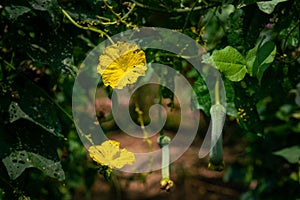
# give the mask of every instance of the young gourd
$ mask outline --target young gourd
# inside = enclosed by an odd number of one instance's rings
[[[162,135],[158,138],[158,141],[157,141],[162,150],[162,178],[160,182],[160,188],[168,192],[173,188],[174,184],[174,183],[169,177],[169,172],[170,156],[170,152],[169,147],[171,140],[168,136]]]
[[[211,147],[209,157],[209,161],[208,168],[211,170],[217,171],[221,171],[223,170],[225,165],[223,160],[223,156],[222,135],[222,131],[224,123],[224,121],[226,113],[226,109],[220,104],[215,104],[211,107],[210,111],[212,123],[212,124]]]

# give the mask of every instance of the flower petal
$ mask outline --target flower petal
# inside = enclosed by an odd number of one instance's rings
[[[145,76],[145,71],[147,70],[146,63],[146,59],[145,54],[137,45],[124,42],[118,42],[112,45],[105,48],[102,54],[99,58],[99,65],[97,66],[97,70],[102,76],[102,80],[105,86],[109,85],[114,88],[122,89],[126,85],[135,83],[140,76]]]
[[[130,165],[134,163],[135,161],[135,157],[133,153],[128,151],[125,148],[120,151],[120,156],[115,159],[112,161],[112,165],[116,168],[121,168],[125,165],[128,164]]]
[[[105,165],[110,167],[111,168],[122,168],[123,166],[127,164],[131,164],[135,161],[135,157],[133,153],[132,152],[128,152],[124,147],[124,149],[120,149],[120,143],[116,141],[112,140],[109,140],[104,142],[100,145],[92,146],[89,148],[89,153],[91,158],[96,162],[102,165]]]

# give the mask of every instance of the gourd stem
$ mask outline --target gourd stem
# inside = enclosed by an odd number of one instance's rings
[[[163,147],[162,150],[162,178],[169,178],[169,145],[167,145]]]
[[[220,100],[219,87],[219,79],[217,79],[215,85],[215,104],[220,104]]]
[[[147,130],[145,128],[143,115],[143,111],[141,110],[139,105],[138,102],[138,101],[135,95],[133,96],[134,98],[135,106],[135,110],[138,115],[138,121],[140,124],[140,126],[144,136],[144,140],[148,145],[149,150],[150,154],[150,160],[149,165],[150,169],[152,169],[153,159],[152,151],[153,153],[152,145],[152,141],[149,139]]]
[[[160,136],[158,139],[158,143],[162,150],[162,179],[166,178],[169,179],[169,171],[170,155],[170,151],[169,147],[170,143],[170,139],[169,137],[164,135],[165,136]]]
[[[159,103],[158,101],[159,105],[163,105],[162,104],[162,87],[160,84],[159,91]],[[162,111],[161,110],[161,106],[157,109],[159,109],[158,112],[158,119],[160,123],[162,121],[162,117],[161,113]],[[164,136],[163,128],[159,131],[160,135],[160,136]]]

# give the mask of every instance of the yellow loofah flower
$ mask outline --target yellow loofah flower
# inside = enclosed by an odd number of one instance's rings
[[[102,53],[99,58],[99,63],[97,67],[97,72],[102,75],[102,80],[105,86],[110,86],[113,88],[121,89],[126,85],[135,83],[140,76],[145,76],[145,71],[147,70],[146,63],[146,59],[144,51],[139,48],[138,45],[124,42],[118,42],[110,46],[106,47]]]
[[[112,140],[108,140],[104,142],[101,145],[91,146],[88,151],[91,158],[96,162],[102,165],[107,166],[111,168],[122,168],[124,165],[129,164],[133,164],[135,161],[135,157],[133,153],[128,151],[124,148],[120,150],[120,143],[116,141]]]

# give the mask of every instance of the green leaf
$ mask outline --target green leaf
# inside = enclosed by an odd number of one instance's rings
[[[230,46],[227,46],[227,47],[221,50],[215,50],[210,59],[212,60],[207,64],[211,64],[213,65],[222,72],[225,76],[227,78],[231,81],[241,81],[244,77],[247,72],[246,63],[246,62],[243,56],[234,48]]]
[[[273,153],[275,155],[280,156],[287,160],[289,163],[294,164],[298,163],[300,159],[300,146],[296,145],[294,146],[282,149]]]
[[[63,180],[65,179],[65,175],[61,165],[60,162],[55,162],[35,153],[23,150],[21,151],[15,151],[13,152],[8,156],[2,159],[3,162],[11,179],[15,180],[17,178],[21,175],[26,168],[29,168],[34,167],[41,170],[42,171],[47,175],[53,178],[55,178],[59,180]]]
[[[225,79],[226,80],[223,80],[224,85],[226,93],[226,114],[230,116],[237,117],[238,117],[237,110],[235,104],[235,93],[234,88],[231,82]]]
[[[248,72],[250,76],[253,76],[253,67],[256,57],[259,45],[259,44],[257,45],[252,49],[249,50],[246,55],[246,64]]]
[[[253,64],[252,71],[252,75],[255,76],[261,83],[261,80],[265,71],[271,64],[273,62],[276,55],[276,46],[274,42],[270,41],[269,41],[265,43],[258,49],[255,60]]]
[[[12,6],[8,6],[4,8],[6,12],[7,12],[10,19],[13,20],[17,20],[18,17],[30,11],[31,11],[31,9],[27,7],[23,6],[18,6],[10,5]]]
[[[15,78],[16,84],[13,85],[13,90],[18,92],[20,99],[16,101],[10,102],[9,108],[8,113],[9,111],[9,121],[12,123],[16,123],[15,121],[19,120],[20,118],[28,120],[47,131],[48,132],[57,137],[63,137],[62,132],[62,128],[60,118],[61,114],[62,114],[55,104],[50,98],[43,90],[28,79],[24,77],[20,76],[21,77]]]
[[[52,32],[48,33],[40,33],[36,34],[34,38],[28,40],[28,45],[24,47],[28,56],[30,56],[33,61],[38,62],[42,64],[50,65],[53,69],[60,70],[60,72],[75,74],[74,68],[72,62],[72,50],[70,38],[66,39],[67,35],[63,35],[66,33],[60,33],[57,35]]]
[[[29,4],[31,5],[33,9],[41,11],[47,11],[51,17],[51,19],[54,24],[59,24],[60,22],[61,13],[60,10],[57,0],[28,0]]]
[[[33,116],[31,117],[24,112],[20,107],[17,102],[11,102],[10,106],[9,107],[9,118],[10,123],[12,123],[17,120],[22,118],[30,121],[44,129],[49,132],[56,136],[60,137],[64,137],[63,136],[60,132],[62,130],[60,130],[61,128],[57,126],[53,126],[53,127],[49,124],[46,125],[42,124],[41,119],[40,121],[39,117]]]
[[[287,1],[288,0],[274,0],[270,1],[265,1],[257,2],[257,4],[260,10],[268,14],[271,14],[274,10],[276,5],[279,3]]]
[[[208,117],[210,114],[211,100],[209,90],[208,92],[208,88],[205,82],[201,76],[198,76],[198,77],[194,84],[193,88],[195,92],[197,97],[192,98],[192,105],[193,109],[201,109]]]

